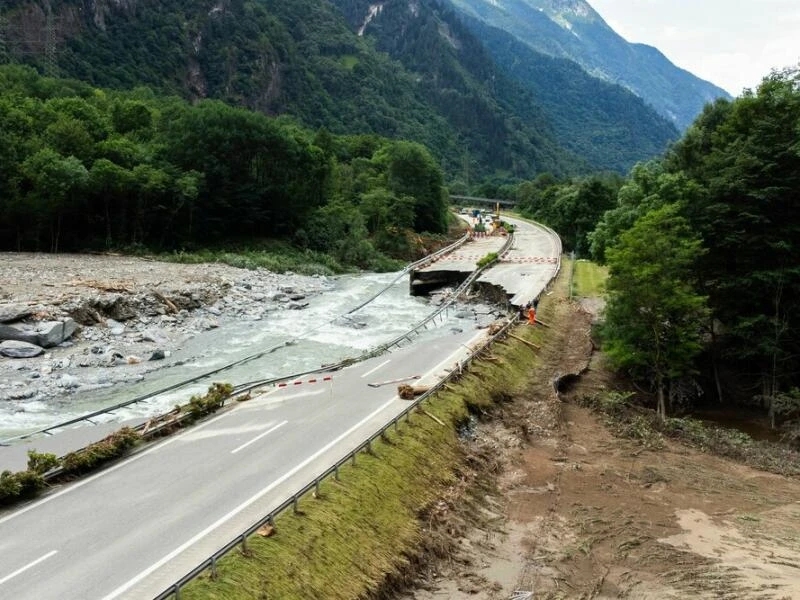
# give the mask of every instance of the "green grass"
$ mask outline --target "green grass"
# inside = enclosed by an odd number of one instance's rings
[[[292,272],[304,275],[332,275],[357,271],[358,267],[341,263],[329,254],[296,247],[286,242],[277,240],[262,240],[251,248],[238,248],[206,249],[159,254],[154,257],[162,261],[192,264],[214,262],[221,263],[240,268],[251,269],[264,268],[276,273]],[[369,264],[365,265],[369,270],[379,272],[389,272],[401,269],[406,265],[404,261],[390,258],[376,252]]]
[[[240,268],[251,269],[264,268],[277,273],[284,273],[288,271],[306,275],[318,274],[323,275],[332,275],[355,270],[343,265],[327,254],[305,250],[300,250],[287,245],[276,245],[272,248],[252,250],[221,250],[207,249],[188,252],[184,251],[156,255],[157,259],[165,261],[192,264],[215,262]]]
[[[425,403],[424,408],[447,425],[442,426],[425,414],[415,413],[407,426],[403,421],[398,432],[389,433],[387,440],[373,444],[373,454],[359,454],[356,467],[348,465],[340,469],[340,482],[329,479],[322,484],[320,498],[308,496],[301,500],[299,516],[287,511],[276,519],[276,533],[271,537],[254,536],[248,540],[248,557],[235,550],[219,562],[216,581],[206,574],[181,591],[181,599],[222,599],[279,598],[283,600],[317,598],[349,600],[377,592],[389,577],[402,573],[421,552],[426,522],[419,517],[442,496],[447,488],[456,484],[464,457],[457,430],[471,412],[481,414],[519,393],[528,382],[530,367],[535,358],[530,348],[512,339],[492,347],[493,361],[474,364],[470,372]],[[544,332],[521,326],[516,333],[530,339],[540,339]]]
[[[608,277],[608,270],[607,268],[585,260],[577,260],[574,266],[575,270],[574,277],[574,295],[580,297],[598,297],[603,296],[605,289],[605,283]]]

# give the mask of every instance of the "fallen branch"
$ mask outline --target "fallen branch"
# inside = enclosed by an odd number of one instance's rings
[[[541,350],[541,346],[538,345],[528,341],[514,334],[509,332],[509,336],[533,348],[537,350]]]
[[[155,297],[167,306],[168,310],[172,313],[178,313],[179,311],[175,304],[173,303],[162,294],[158,291],[154,291],[153,296]]]
[[[420,409],[422,413],[429,417],[440,425],[445,427],[445,423],[443,422],[438,418],[434,415],[423,409]]]

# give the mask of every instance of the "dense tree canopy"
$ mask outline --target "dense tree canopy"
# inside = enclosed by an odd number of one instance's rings
[[[769,405],[797,385],[800,368],[800,70],[773,73],[756,89],[731,102],[721,101],[709,106],[662,161],[638,166],[620,192],[616,208],[606,213],[591,237],[595,257],[613,264],[645,260],[632,254],[625,259],[621,249],[630,235],[648,215],[657,214],[667,206],[675,206],[689,227],[670,232],[676,247],[682,247],[698,236],[702,244],[693,279],[695,294],[707,297],[713,319],[704,327],[712,346],[708,349],[716,364],[719,357],[741,378],[747,378],[756,399]],[[640,293],[612,280],[611,286],[622,296]]]
[[[392,255],[403,255],[405,230],[414,228],[439,233],[446,229],[446,206],[441,171],[429,152],[421,145],[387,140],[373,136],[337,137],[323,130],[314,134],[285,119],[276,119],[211,100],[192,105],[178,99],[157,97],[144,87],[130,93],[108,92],[78,83],[41,78],[31,69],[15,66],[0,67],[0,246],[7,249],[51,250],[122,247],[134,245],[170,249],[268,237],[285,237],[307,247],[332,253],[348,264],[367,266],[378,248]]]

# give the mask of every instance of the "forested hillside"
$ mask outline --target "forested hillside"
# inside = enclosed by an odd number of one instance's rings
[[[310,132],[285,119],[279,120],[214,101],[204,101],[192,106],[180,99],[159,97],[145,89],[127,93],[106,91],[79,82],[39,77],[30,67],[0,66],[0,249],[51,251],[143,247],[154,249],[194,248],[281,237],[302,247],[327,253],[345,265],[378,268],[383,255],[406,256],[410,249],[409,230],[443,233],[447,226],[446,199],[441,170],[427,149],[417,144],[368,136],[334,137],[326,131]]]
[[[215,98],[273,115],[290,114],[312,129],[324,126],[333,133],[371,133],[421,142],[434,151],[450,174],[468,165],[475,177],[498,171],[524,176],[541,170],[564,173],[586,167],[555,141],[550,127],[532,101],[517,102],[518,114],[475,84],[473,90],[453,90],[453,96],[431,95],[431,87],[349,29],[343,15],[328,0],[200,0],[127,0],[123,2],[76,0],[16,0],[0,9],[6,22],[6,57],[48,68],[47,48],[53,48],[50,71],[101,86],[128,89],[142,85],[192,98]],[[51,5],[55,44],[47,46],[47,4]]]
[[[643,158],[660,155],[680,135],[674,125],[628,89],[589,75],[575,62],[561,58],[555,58],[538,52],[504,31],[487,25],[481,21],[464,16],[465,22],[491,53],[498,65],[516,82],[529,90],[553,127],[560,144],[587,160],[596,170],[610,170],[625,173]]]
[[[800,419],[800,168],[800,70],[770,75],[756,90],[732,102],[721,100],[707,107],[681,141],[661,160],[637,167],[620,191],[617,206],[605,215],[592,237],[594,256],[608,261],[611,272],[607,333],[611,353],[617,364],[666,395],[667,404],[685,402],[692,377],[701,372],[707,377],[705,388],[715,401],[753,404],[767,408],[774,421]]]
[[[642,44],[629,43],[607,25],[598,13],[584,0],[449,0],[468,15],[507,32],[534,50],[555,57],[569,59],[579,64],[589,74],[630,89],[682,131],[692,123],[705,104],[719,98],[730,98],[729,94],[720,88],[672,64],[658,49]]]
[[[435,153],[449,179],[472,184],[488,176],[514,180],[549,171],[559,176],[598,169],[627,170],[635,162],[658,154],[676,133],[621,88],[599,85],[566,61],[544,61],[532,51],[524,58],[539,61],[520,70],[487,52],[484,40],[465,27],[449,5],[438,0],[409,3],[402,0],[383,1],[368,20],[372,4],[367,0],[124,0],[9,0],[0,7],[0,61],[28,62],[49,75],[72,77],[103,87],[129,89],[143,85],[192,100],[210,97],[272,115],[290,114],[312,130],[323,126],[335,134],[370,133],[422,143]],[[568,82],[563,98],[556,86]]]
[[[536,98],[499,69],[480,41],[463,25],[452,9],[434,0],[410,4],[405,0],[390,0],[382,3],[376,12],[372,0],[331,0],[345,14],[352,31],[375,41],[377,49],[400,61],[416,78],[423,94],[461,135],[472,155],[478,162],[495,166],[503,165],[508,174],[516,178],[544,170],[541,165],[561,163],[560,173],[577,170],[577,159],[570,170],[558,152],[557,134]],[[460,179],[466,183],[480,170],[479,164],[456,166]],[[585,163],[580,170],[590,168]]]

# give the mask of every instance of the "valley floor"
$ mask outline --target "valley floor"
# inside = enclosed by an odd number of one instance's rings
[[[639,441],[615,438],[600,417],[572,402],[582,396],[601,392],[612,384],[592,353],[589,335],[591,316],[573,303],[563,300],[551,303],[549,341],[534,369],[538,383],[502,408],[500,417],[480,426],[470,450],[476,454],[498,456],[495,492],[488,495],[471,517],[472,525],[456,535],[452,559],[430,566],[415,591],[403,597],[417,600],[537,598],[800,598],[800,480],[762,472],[667,441],[663,450],[648,450]],[[587,367],[586,372],[566,396],[556,399],[552,378]]]

